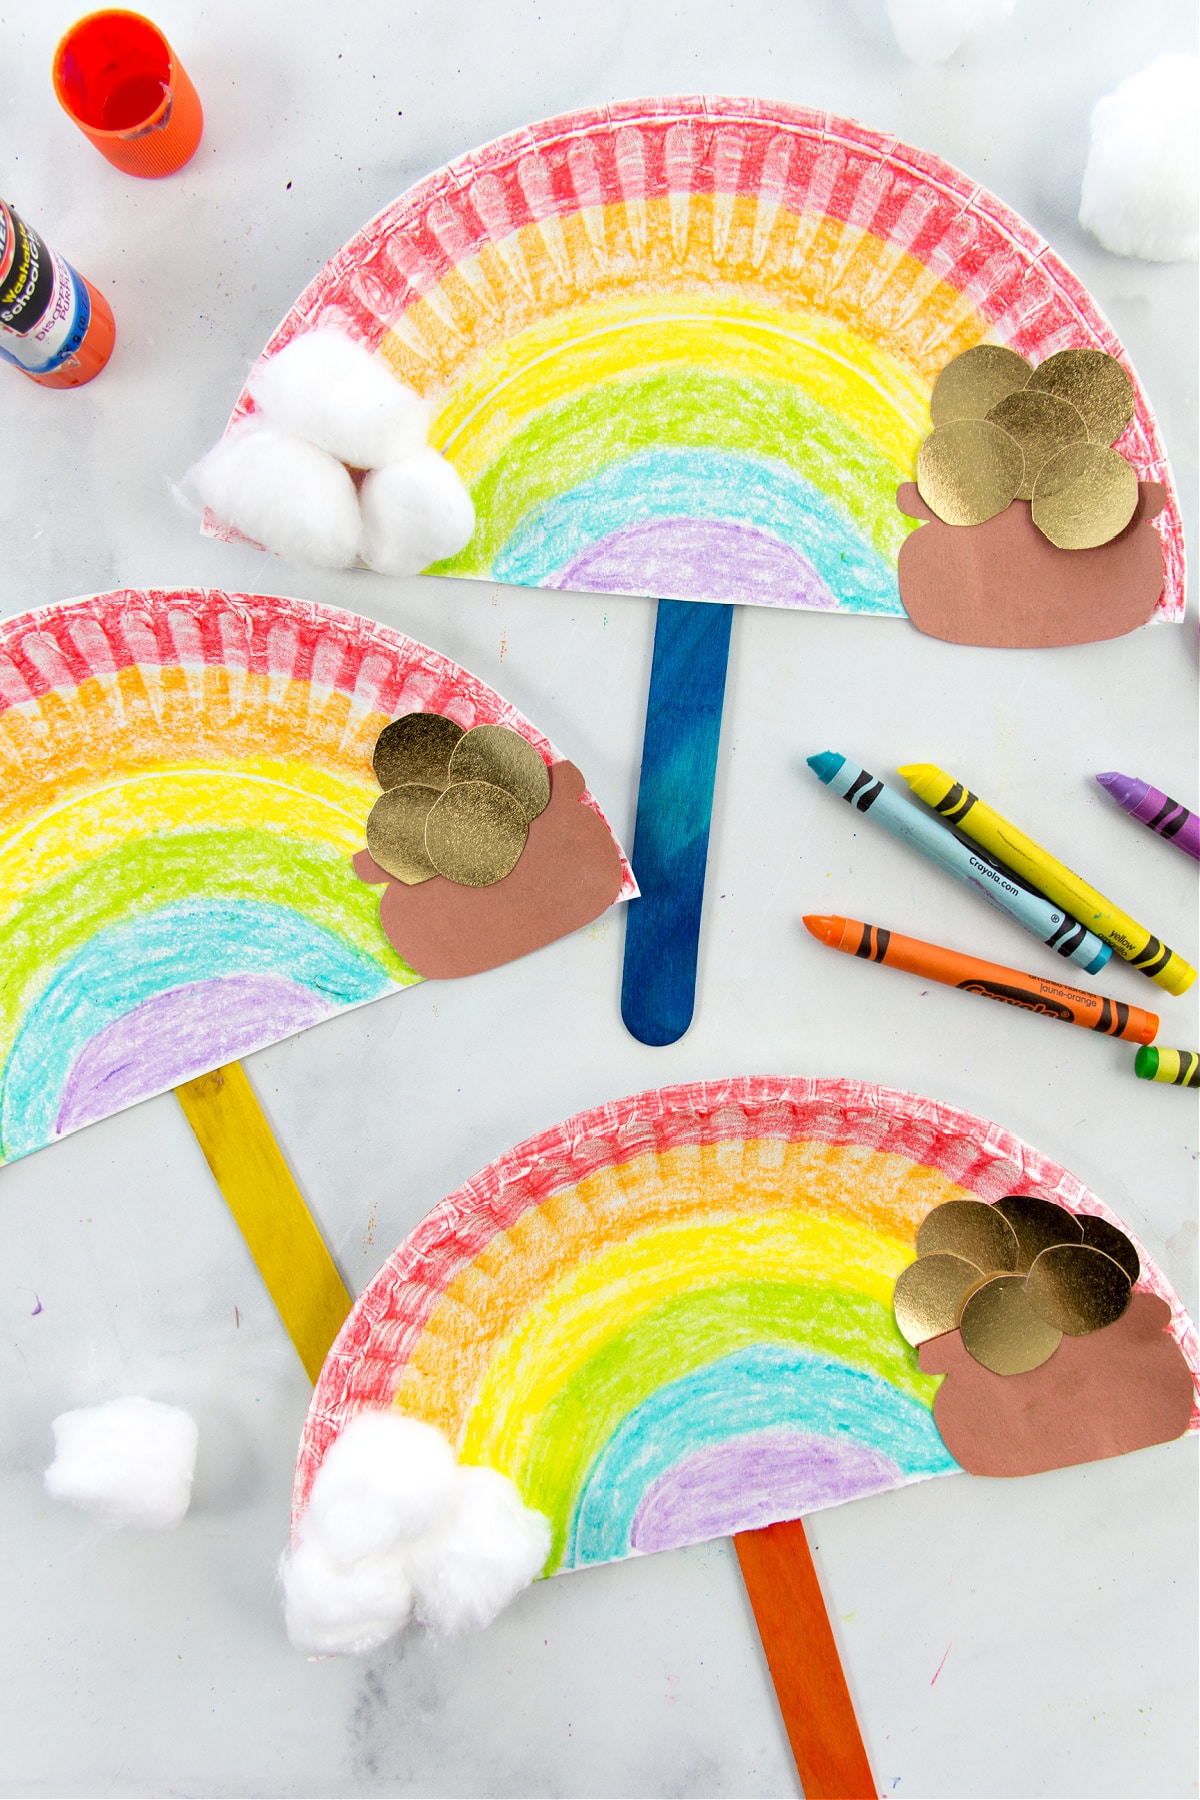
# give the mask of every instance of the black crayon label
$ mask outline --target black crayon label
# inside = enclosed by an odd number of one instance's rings
[[[956,984],[962,990],[1067,1022],[1075,1022],[1075,1013],[1071,1008],[1046,996],[1041,995],[1009,985],[978,978],[972,978]]]

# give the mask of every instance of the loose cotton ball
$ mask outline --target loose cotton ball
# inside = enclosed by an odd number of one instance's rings
[[[910,60],[925,65],[947,60],[970,38],[987,26],[1007,19],[1014,9],[1015,0],[886,0],[886,10],[900,49]]]
[[[365,561],[376,571],[396,575],[414,574],[466,547],[475,531],[475,513],[471,497],[456,471],[435,450],[425,449],[420,454],[375,470],[364,479],[360,493],[363,528],[362,553]]]
[[[193,469],[186,481],[201,501],[222,521],[271,550],[295,561],[323,567],[344,567],[357,561],[361,528],[357,494],[349,470],[325,451],[251,418],[224,437]]]
[[[1181,53],[1164,54],[1098,102],[1092,112],[1090,148],[1082,188],[1079,220],[1108,251],[1162,263],[1196,257],[1200,200],[1200,58]]]
[[[318,329],[295,338],[254,370],[247,385],[257,407],[276,428],[321,448],[352,468],[376,468],[425,449],[431,408],[392,374],[385,363],[361,344],[335,329]]]
[[[43,1480],[49,1495],[98,1515],[110,1526],[162,1531],[178,1525],[188,1510],[199,1436],[194,1420],[184,1410],[132,1395],[101,1406],[65,1412],[52,1421],[56,1455]]]
[[[540,1572],[551,1547],[550,1526],[544,1515],[525,1506],[513,1482],[490,1468],[459,1465],[447,1440],[434,1428],[394,1412],[366,1412],[354,1418],[325,1455],[290,1552],[280,1562],[288,1633],[295,1647],[311,1654],[362,1653],[375,1649],[406,1624],[413,1611],[428,1627],[447,1634],[485,1625]]]

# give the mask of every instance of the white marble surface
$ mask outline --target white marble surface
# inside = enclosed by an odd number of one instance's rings
[[[654,615],[651,604],[293,570],[254,552],[202,541],[166,487],[218,434],[245,369],[300,288],[360,223],[431,166],[534,116],[649,91],[756,92],[847,112],[944,154],[1021,210],[1077,269],[1126,340],[1161,420],[1195,542],[1196,269],[1124,263],[1101,252],[1073,222],[1092,102],[1159,49],[1195,46],[1189,0],[1030,0],[943,70],[902,64],[874,0],[365,0],[338,8],[315,0],[159,0],[154,9],[198,83],[209,122],[197,159],[174,180],[141,184],[109,170],[55,108],[47,70],[69,0],[12,0],[0,16],[1,190],[113,299],[119,347],[104,377],[76,395],[47,393],[0,368],[6,613],[119,584],[224,586],[297,593],[368,612],[455,656],[524,707],[580,765],[629,842]],[[304,1662],[284,1641],[274,1583],[307,1384],[175,1102],[165,1096],[0,1173],[0,1792],[9,1795],[780,1795],[799,1791],[736,1565],[725,1543],[539,1584],[486,1634],[445,1646],[413,1634],[367,1661]],[[358,1288],[430,1204],[517,1139],[582,1107],[653,1083],[747,1071],[853,1075],[911,1088],[994,1117],[1076,1171],[1131,1223],[1195,1307],[1197,1128],[1190,1097],[1132,1079],[1132,1050],[828,955],[802,934],[800,910],[839,909],[1026,966],[1046,966],[1028,937],[849,817],[802,768],[812,749],[840,746],[882,773],[909,759],[938,759],[1144,907],[1156,931],[1195,955],[1194,869],[1111,806],[1088,777],[1108,766],[1141,772],[1195,800],[1196,619],[1106,646],[1035,653],[965,652],[922,638],[905,624],[742,611],[735,624],[695,1026],[668,1051],[637,1046],[619,1024],[621,917],[474,982],[420,987],[253,1058],[250,1072],[350,1284]],[[1188,1795],[1196,1786],[1195,1441],[1014,1484],[956,1478],[817,1516],[811,1531],[871,1757],[885,1795]],[[193,1406],[203,1429],[194,1511],[174,1535],[106,1538],[41,1493],[54,1413],[132,1390]],[[1197,1043],[1195,1000],[1162,997],[1165,1042]],[[1118,965],[1110,991],[1149,1005],[1146,983]]]

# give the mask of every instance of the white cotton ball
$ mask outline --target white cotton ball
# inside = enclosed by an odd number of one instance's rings
[[[450,1510],[459,1470],[450,1444],[438,1429],[394,1411],[366,1411],[355,1416],[325,1455],[315,1479],[300,1532],[305,1541],[314,1540],[343,1564],[431,1531]]]
[[[1008,19],[1014,9],[1015,0],[886,0],[886,10],[900,49],[910,60],[923,64],[938,63],[950,57],[971,37],[986,26]]]
[[[256,405],[277,428],[314,444],[354,468],[377,468],[425,448],[432,408],[413,391],[398,380],[380,357],[340,331],[324,328],[301,334],[254,370],[247,383]]]
[[[224,437],[191,471],[187,483],[220,520],[275,552],[302,563],[325,567],[345,567],[357,560],[361,527],[357,496],[352,479],[340,462],[325,452],[251,418]]]
[[[347,1565],[337,1562],[319,1542],[306,1539],[282,1559],[280,1570],[285,1596],[285,1616],[289,1638],[294,1647],[309,1654],[362,1654],[377,1648],[406,1623],[412,1609],[412,1591],[401,1552],[368,1556]]]
[[[444,1526],[408,1548],[407,1566],[416,1594],[417,1618],[436,1631],[448,1634],[486,1625],[542,1570],[551,1547],[551,1527],[543,1514],[525,1506],[513,1482],[495,1470],[483,1467],[461,1466],[457,1510]]]
[[[184,1410],[132,1395],[103,1405],[63,1413],[52,1421],[56,1458],[44,1475],[45,1488],[51,1496],[101,1516],[111,1526],[163,1531],[178,1524],[188,1510],[199,1436],[194,1420]]]
[[[414,574],[466,547],[475,531],[475,513],[470,494],[452,466],[438,452],[427,448],[418,455],[378,469],[365,478],[360,492],[364,560],[376,571],[396,575]]]
[[[1092,112],[1090,149],[1083,181],[1079,220],[1108,251],[1161,263],[1197,257],[1197,217],[1200,206],[1200,126],[1200,58],[1172,52],[1161,56],[1097,103]]]

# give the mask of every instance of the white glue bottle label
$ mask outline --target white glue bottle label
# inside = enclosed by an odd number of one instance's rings
[[[10,205],[0,199],[0,354],[43,385],[77,386],[99,372],[111,351],[113,336],[111,313],[99,295],[64,259],[51,250]]]

